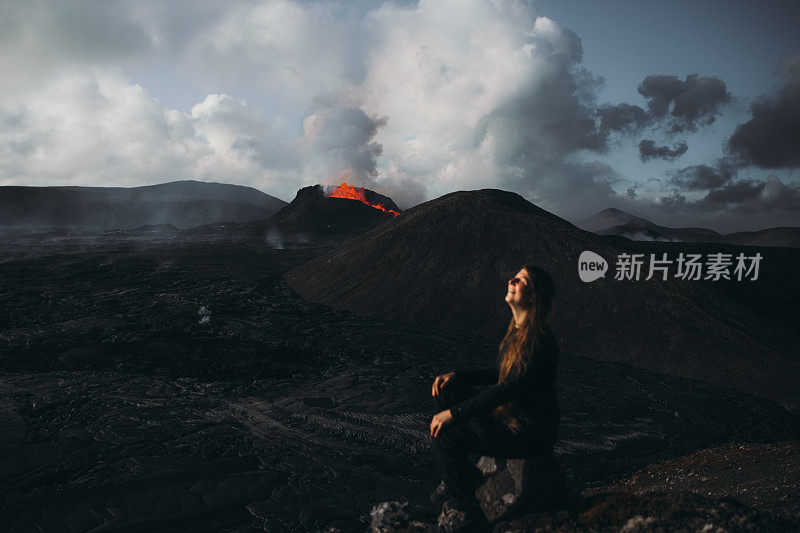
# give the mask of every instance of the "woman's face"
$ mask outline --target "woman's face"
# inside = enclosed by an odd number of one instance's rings
[[[508,282],[507,295],[506,293],[505,300],[509,305],[528,308],[531,304],[533,295],[532,284],[528,272],[523,268],[512,278]]]

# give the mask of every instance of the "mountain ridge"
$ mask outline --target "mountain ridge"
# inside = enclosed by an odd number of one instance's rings
[[[137,187],[100,187],[66,186],[41,187],[31,186],[0,186],[0,226],[13,227],[81,227],[97,229],[129,229],[144,225],[172,224],[184,228],[224,220],[245,221],[266,218],[279,210],[286,202],[253,188],[239,185],[184,180]]]
[[[615,208],[609,208],[577,221],[576,225],[599,235],[613,235],[628,238],[635,241],[641,240],[662,241],[725,243],[743,245],[800,247],[800,227],[791,227],[783,226],[753,231],[743,231],[724,234],[703,227],[669,227],[656,224],[649,220]]]

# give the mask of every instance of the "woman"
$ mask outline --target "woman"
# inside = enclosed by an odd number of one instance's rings
[[[497,367],[475,370],[459,370],[438,376],[433,382],[432,393],[439,411],[432,419],[430,429],[433,445],[444,480],[431,497],[435,500],[450,494],[450,505],[463,523],[477,523],[485,520],[473,493],[483,477],[467,455],[474,454],[508,458],[551,454],[560,421],[560,416],[555,383],[559,352],[555,338],[547,323],[553,305],[554,289],[552,277],[538,266],[526,265],[509,281],[505,298],[513,315],[498,351]],[[480,393],[472,385],[491,385]]]

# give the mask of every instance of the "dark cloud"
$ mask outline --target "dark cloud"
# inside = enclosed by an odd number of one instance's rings
[[[784,183],[777,176],[771,175],[764,180],[744,179],[729,182],[708,192],[704,197],[691,202],[675,188],[669,196],[665,196],[650,204],[656,216],[660,214],[680,214],[682,220],[687,224],[706,226],[710,223],[719,231],[725,232],[751,229],[755,227],[796,226],[800,209],[800,183]],[[742,227],[741,220],[749,220],[749,225]]]
[[[800,168],[800,54],[784,60],[778,71],[787,80],[774,97],[762,97],[752,104],[751,109],[752,119],[738,126],[728,141],[727,150],[739,159],[742,166],[754,165],[763,168]]]
[[[688,146],[685,142],[681,142],[672,149],[666,146],[657,146],[653,140],[644,139],[639,144],[639,149],[640,157],[643,162],[653,159],[659,158],[657,159],[671,160],[681,156],[688,150]]]
[[[697,74],[687,75],[685,82],[673,75],[648,75],[639,86],[637,91],[646,99],[651,116],[661,120],[670,115],[668,123],[669,131],[673,132],[696,131],[700,126],[712,124],[723,105],[731,101],[731,94],[727,91],[725,83],[718,78]]]
[[[794,212],[793,217],[790,221],[790,225],[795,226],[799,225],[796,212],[800,212],[800,183],[792,183],[786,184],[774,175],[769,175],[765,181],[765,186],[762,193],[761,202],[763,209],[773,212],[789,211]]]
[[[800,79],[800,53],[794,53],[790,54],[787,54],[781,61],[777,67],[775,73],[780,77],[792,82],[797,83]]]
[[[783,218],[781,225],[797,225],[797,222],[787,224],[784,220],[797,220],[797,213],[800,209],[800,185],[793,183],[786,184],[774,176],[770,176],[765,180],[744,179],[729,183],[718,189],[712,190],[703,198],[692,204],[691,208],[703,212],[716,212],[726,214],[730,216],[743,215],[769,215]]]
[[[800,212],[800,184],[794,183],[784,183],[772,174],[765,180],[743,180],[719,191],[710,191],[709,195],[698,202],[699,208],[707,205],[724,203],[731,213],[754,214],[768,213],[778,215],[784,214],[781,225],[798,226],[798,212]]]
[[[608,104],[601,106],[597,109],[597,114],[600,119],[600,132],[606,132],[614,131],[623,133],[634,134],[639,132],[652,122],[650,115],[643,109],[636,105],[623,103],[614,105]]]
[[[686,190],[704,190],[715,189],[722,186],[730,180],[734,176],[735,172],[726,161],[719,161],[716,167],[703,164],[686,167],[678,170],[670,182],[679,187]]]
[[[668,112],[672,101],[683,91],[684,83],[679,78],[673,75],[650,75],[645,78],[638,88],[638,92],[644,97],[647,102],[649,111],[657,118],[663,118]]]
[[[720,188],[709,191],[705,198],[698,202],[700,205],[705,204],[711,204],[732,203],[736,204],[751,200],[759,196],[764,189],[766,183],[756,181],[751,179],[747,179],[729,183]]]

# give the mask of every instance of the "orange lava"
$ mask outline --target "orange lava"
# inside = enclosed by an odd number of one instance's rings
[[[364,192],[364,187],[357,188],[346,183],[343,183],[331,191],[326,197],[344,198],[357,200],[365,204],[388,213],[395,217],[399,215],[399,213],[391,209],[387,209],[383,204],[373,204],[367,201]]]

